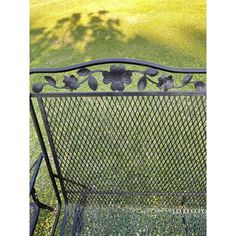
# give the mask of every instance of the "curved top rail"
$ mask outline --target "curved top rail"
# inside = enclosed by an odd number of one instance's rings
[[[155,69],[159,69],[167,72],[178,73],[185,73],[200,74],[204,74],[206,73],[206,69],[202,68],[203,69],[183,68],[178,68],[165,66],[155,63],[136,59],[120,58],[110,58],[108,59],[99,59],[86,62],[69,66],[68,67],[56,68],[36,68],[30,69],[30,74],[43,73],[55,73],[66,72],[78,69],[85,67],[99,65],[105,64],[116,63],[130,64],[144,66],[150,67]]]

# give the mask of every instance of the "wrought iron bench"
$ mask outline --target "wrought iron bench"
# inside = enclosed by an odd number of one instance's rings
[[[206,235],[206,108],[205,69],[182,69],[172,68],[144,61],[128,59],[101,59],[63,68],[43,69],[31,69],[30,73],[34,80],[45,80],[41,83],[33,83],[30,95],[30,106],[32,118],[41,146],[42,152],[35,164],[33,176],[30,183],[30,194],[33,200],[31,204],[31,234],[33,234],[40,209],[43,208],[52,211],[56,209],[40,202],[40,193],[36,193],[35,184],[41,162],[45,160],[57,201],[55,222],[52,229],[52,235],[189,235]]]

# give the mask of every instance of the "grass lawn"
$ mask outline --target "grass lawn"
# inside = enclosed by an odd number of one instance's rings
[[[193,1],[187,0],[139,0],[119,1],[109,0],[95,1],[79,0],[81,1],[71,0],[66,1],[60,0],[52,0],[48,1],[31,0],[30,10],[31,61],[31,67],[39,66],[44,67],[63,66],[99,58],[120,57],[143,59],[171,66],[184,67],[205,67],[206,59],[206,11],[205,0],[197,0]]]
[[[90,0],[82,0],[78,1],[74,0],[30,0],[30,67],[55,67],[66,66],[94,59],[103,58],[120,57],[141,59],[151,61],[170,66],[179,67],[206,67],[206,4],[205,0],[198,0],[194,1],[186,0],[134,0],[124,1],[104,0],[100,1]],[[43,166],[39,176],[39,180],[37,184],[37,189],[42,192],[39,199],[53,205],[55,199],[52,197],[50,184],[45,166]],[[50,230],[52,219],[51,213],[43,213],[36,235],[47,235]],[[30,162],[32,163],[37,157],[40,151],[39,145],[31,122],[30,127],[31,131],[30,142],[31,155]],[[38,81],[38,76],[32,76],[31,82]]]

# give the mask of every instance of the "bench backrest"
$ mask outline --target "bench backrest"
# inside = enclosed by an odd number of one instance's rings
[[[111,88],[118,91],[114,92],[69,92],[41,93],[39,83],[32,88],[38,93],[31,93],[32,99],[37,98],[57,171],[63,194],[67,201],[72,203],[86,201],[86,204],[126,204],[157,205],[165,207],[180,207],[184,204],[190,208],[205,207],[206,181],[206,99],[203,82],[194,82],[191,75],[185,76],[182,85],[188,85],[192,82],[199,91],[188,92],[184,91],[176,91],[173,78],[169,75],[159,76],[153,68],[143,77],[138,82],[139,89],[144,89],[147,85],[149,78],[159,83],[158,87],[165,91],[157,91],[151,92],[147,91],[131,92],[119,91],[123,89],[123,85],[130,82],[131,74],[136,73],[127,70],[122,66],[112,66],[109,71],[104,72],[100,71],[103,75],[103,81],[111,84]],[[95,90],[97,86],[96,79],[89,70],[84,68],[78,71],[79,76],[70,76],[64,77],[64,89],[70,88],[75,90],[78,83],[78,77],[86,77],[90,88]],[[52,77],[46,75],[47,84],[57,87]],[[124,79],[121,84],[119,77]]]

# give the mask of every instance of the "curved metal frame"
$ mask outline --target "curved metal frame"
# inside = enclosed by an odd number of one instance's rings
[[[41,73],[55,73],[66,72],[78,69],[85,67],[87,67],[105,64],[120,63],[136,65],[150,67],[155,69],[159,69],[167,72],[178,73],[188,73],[199,74],[203,74],[207,73],[205,68],[201,69],[187,68],[178,68],[166,66],[159,64],[136,59],[122,58],[110,58],[108,59],[100,59],[82,63],[60,68],[34,68],[30,70],[30,74]]]

